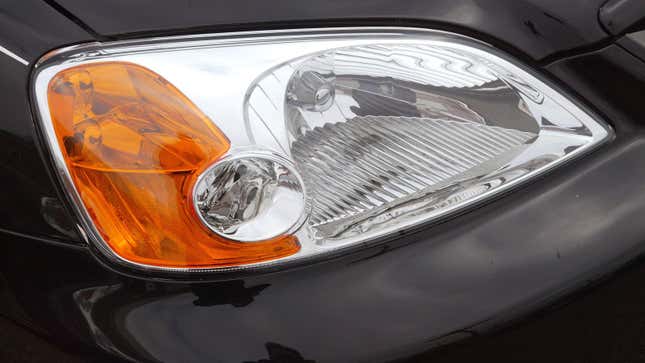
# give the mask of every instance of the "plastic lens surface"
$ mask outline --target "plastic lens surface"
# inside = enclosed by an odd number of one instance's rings
[[[273,33],[252,33],[92,45],[61,52],[40,63],[33,90],[54,159],[91,243],[116,260],[141,266],[195,270],[250,267],[279,263],[324,254],[357,244],[365,244],[426,223],[481,201],[594,148],[612,136],[610,128],[559,91],[545,83],[508,56],[485,44],[453,34],[409,29],[369,28]]]

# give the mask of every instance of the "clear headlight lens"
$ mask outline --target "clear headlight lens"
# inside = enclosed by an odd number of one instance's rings
[[[420,30],[381,28],[377,29],[339,29],[299,32],[237,34],[82,46],[51,54],[38,67],[33,88],[40,119],[56,164],[89,239],[111,258],[141,266],[181,269],[215,269],[273,264],[320,254],[371,241],[419,225],[489,197],[588,150],[611,137],[610,129],[559,91],[540,80],[510,58],[483,43],[452,34]]]

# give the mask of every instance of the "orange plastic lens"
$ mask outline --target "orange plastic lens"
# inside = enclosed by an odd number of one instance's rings
[[[199,171],[226,153],[230,146],[229,141],[198,108],[170,83],[150,70],[134,64],[121,62],[104,62],[73,67],[58,73],[48,84],[48,98],[50,113],[58,141],[74,184],[94,225],[104,240],[115,253],[128,261],[155,266],[185,268],[226,267],[265,261],[290,255],[300,250],[296,237],[288,236],[258,243],[243,243],[227,240],[210,232],[198,219],[192,207],[192,187]]]

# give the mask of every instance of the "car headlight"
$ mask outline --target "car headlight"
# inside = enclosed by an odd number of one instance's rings
[[[512,58],[479,41],[446,32],[391,28],[361,28],[226,34],[84,45],[50,53],[37,66],[32,88],[42,128],[62,182],[67,189],[89,242],[113,259],[146,268],[206,270],[254,267],[312,257],[359,244],[366,244],[418,226],[479,202],[587,151],[611,137],[610,128],[557,89],[543,81]]]

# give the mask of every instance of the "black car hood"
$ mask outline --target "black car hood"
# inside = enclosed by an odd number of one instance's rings
[[[609,37],[598,22],[598,10],[605,0],[363,0],[327,0],[319,1],[285,0],[264,1],[256,0],[110,0],[98,1],[74,0],[45,0],[50,4],[85,26],[99,38],[121,38],[139,36],[254,29],[324,26],[352,26],[369,25],[414,26],[452,30],[476,36],[490,42],[498,42],[534,59],[541,59],[560,52],[591,45]]]

